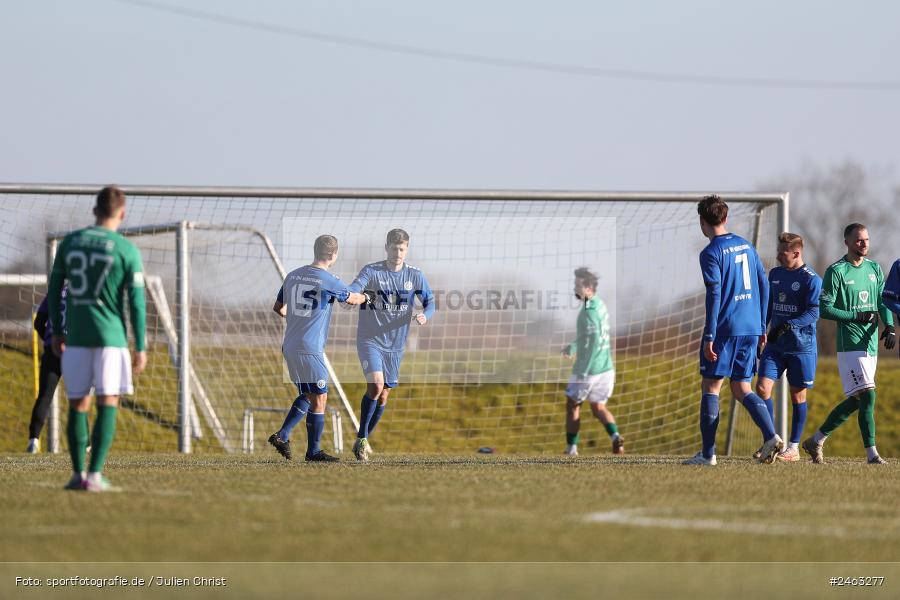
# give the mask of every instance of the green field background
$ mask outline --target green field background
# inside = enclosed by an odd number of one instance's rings
[[[501,453],[560,453],[564,439],[564,415],[563,384],[537,384],[431,385],[417,384],[401,385],[392,396],[390,408],[379,429],[377,447],[381,452],[474,452],[479,446],[489,446]],[[697,429],[698,383],[692,356],[666,361],[663,367],[647,358],[637,359],[619,356],[616,391],[609,405],[629,443],[629,452],[648,454],[692,454],[699,440]],[[177,450],[177,399],[175,374],[164,349],[158,348],[151,352],[149,367],[136,383],[138,395],[125,399],[119,416],[116,449],[121,450],[171,452]],[[211,381],[210,397],[220,390],[244,404],[222,415],[231,432],[240,432],[243,406],[268,406],[287,409],[295,393],[293,387],[271,376],[272,364],[281,360],[277,349],[228,350],[230,361],[222,367],[212,354],[199,353],[194,365]],[[8,347],[0,348],[0,452],[22,452],[27,442],[27,426],[33,403],[33,360],[27,349]],[[900,359],[893,353],[880,356],[877,375],[878,397],[876,408],[877,446],[885,457],[900,457]],[[815,388],[808,393],[809,417],[804,435],[810,435],[842,396],[835,357],[822,357],[819,362]],[[828,456],[861,456],[863,451],[856,421],[852,418],[828,440]],[[746,455],[759,445],[759,435],[745,411],[739,407],[733,455]],[[600,454],[609,452],[605,433],[584,408],[581,453]],[[257,413],[255,443],[258,452],[282,418],[277,414]],[[731,403],[730,392],[723,392],[718,452],[724,455],[728,419]],[[204,439],[195,441],[193,450],[198,453],[221,452],[204,423]],[[365,387],[360,383],[345,383],[344,388],[355,411]],[[652,382],[655,401],[648,403],[641,397],[648,382]],[[345,416],[344,437],[350,440],[355,433]],[[335,363],[348,362],[356,357],[337,355]],[[339,406],[336,393],[329,396],[331,406]],[[666,372],[673,372],[672,385],[666,384]],[[331,433],[326,431],[325,444],[331,447]],[[232,438],[237,450],[241,439]],[[61,410],[63,427],[67,411]]]

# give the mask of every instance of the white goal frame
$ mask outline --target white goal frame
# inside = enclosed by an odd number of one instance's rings
[[[240,187],[146,186],[119,186],[128,196],[203,197],[362,200],[453,200],[608,202],[652,203],[657,202],[694,204],[710,192],[618,192],[531,190],[403,189]],[[176,233],[176,314],[174,320],[162,316],[169,343],[169,354],[178,371],[178,400],[179,452],[190,453],[192,433],[196,433],[198,416],[193,399],[195,393],[199,398],[200,409],[214,435],[220,436],[214,412],[190,363],[190,271],[188,247],[191,230],[245,231],[258,236],[267,249],[274,267],[283,280],[286,271],[271,241],[264,232],[243,225],[220,225],[182,221],[173,223],[120,228],[119,232],[127,237],[157,233]],[[789,192],[718,192],[724,200],[757,205],[753,244],[759,247],[763,209],[775,206],[778,232],[789,230]],[[102,185],[36,184],[0,183],[0,194],[67,196],[93,196]],[[788,387],[784,378],[776,384],[776,429],[784,439],[787,434]],[[326,363],[343,408],[354,427],[358,428],[358,420],[337,376],[326,357]],[[50,448],[59,450],[59,406],[54,400],[50,421]],[[68,231],[47,234],[47,268],[49,273],[58,243]],[[731,454],[736,413],[733,398],[725,454]],[[156,297],[163,287],[148,285],[148,292],[157,305],[166,305],[164,299]],[[222,433],[219,442],[227,452],[246,451],[246,447],[236,449]],[[0,275],[0,285],[9,276]]]

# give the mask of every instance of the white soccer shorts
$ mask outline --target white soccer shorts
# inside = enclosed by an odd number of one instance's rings
[[[61,359],[62,374],[65,385],[67,396],[71,399],[83,398],[91,394],[92,387],[97,395],[121,395],[133,393],[130,351],[126,348],[110,347],[80,347],[66,346]]]
[[[565,392],[567,397],[573,399],[578,405],[586,401],[592,404],[596,403],[605,404],[612,394],[615,381],[615,370],[610,370],[599,374],[587,376],[583,378],[578,377],[573,374],[570,378],[568,385]]]
[[[865,351],[837,352],[838,366],[839,372],[845,396],[849,397],[861,391],[875,387],[875,375],[877,363],[877,356],[871,356]]]

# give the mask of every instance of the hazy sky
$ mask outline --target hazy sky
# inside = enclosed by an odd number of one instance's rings
[[[166,0],[167,4],[247,22],[244,26],[174,14],[118,0],[33,0],[1,3],[0,70],[3,74],[0,181],[223,185],[674,190],[749,189],[803,163],[826,165],[850,158],[867,165],[900,165],[900,66],[900,2],[755,1],[601,2],[597,1],[465,0],[450,2],[404,1]],[[876,83],[843,90],[840,86],[856,80]],[[602,76],[604,70],[626,72],[627,78]],[[828,83],[824,88],[803,87],[808,80]],[[449,59],[463,56],[483,57],[482,62]]]

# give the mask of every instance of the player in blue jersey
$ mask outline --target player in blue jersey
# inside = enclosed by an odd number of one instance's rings
[[[770,297],[766,318],[769,328],[765,345],[759,345],[761,353],[756,391],[766,404],[770,416],[774,422],[774,407],[771,397],[774,382],[786,371],[790,390],[792,409],[791,433],[788,447],[777,455],[778,461],[793,462],[800,460],[799,445],[807,414],[806,391],[814,386],[817,358],[816,323],[819,317],[819,299],[823,280],[811,269],[805,265],[802,257],[803,239],[800,235],[784,232],[778,238],[777,259],[780,265],[769,272]]]
[[[366,392],[361,401],[360,426],[353,451],[358,461],[367,461],[372,453],[367,440],[384,413],[389,395],[399,382],[399,371],[410,326],[413,320],[419,325],[425,325],[435,312],[435,299],[423,271],[404,263],[409,245],[409,234],[402,229],[394,229],[387,233],[385,245],[386,259],[364,266],[349,288],[353,292],[366,292],[367,296],[375,295],[375,302],[360,307],[357,335],[357,347],[359,358],[367,383]],[[415,312],[415,300],[418,296],[423,312]]]
[[[703,449],[683,464],[716,465],[715,440],[719,417],[719,392],[725,377],[730,377],[733,396],[745,406],[766,440],[760,462],[772,463],[776,454],[783,449],[783,441],[776,435],[772,421],[763,401],[751,390],[750,381],[755,371],[757,346],[760,336],[765,336],[765,310],[768,303],[768,284],[762,263],[753,245],[739,236],[726,232],[728,206],[718,195],[709,195],[698,203],[701,231],[711,241],[700,254],[700,263],[706,290],[706,318],[700,355],[701,390],[700,426]]]
[[[290,433],[308,412],[307,425],[308,441],[305,459],[309,462],[337,462],[337,458],[329,455],[319,448],[324,427],[328,385],[328,374],[324,356],[334,301],[350,304],[360,304],[366,301],[365,295],[351,292],[339,278],[328,272],[328,268],[336,261],[338,253],[338,240],[332,235],[322,235],[317,238],[314,245],[314,262],[289,272],[278,293],[273,310],[287,320],[282,351],[292,381],[297,387],[299,392],[280,430],[269,437],[268,441],[285,459],[291,459]]]
[[[896,322],[900,323],[900,259],[897,259],[892,266],[887,277],[882,294],[883,303],[886,308],[894,313]],[[892,326],[886,328],[881,338],[885,340],[885,348],[893,348],[896,342],[896,335]]]

